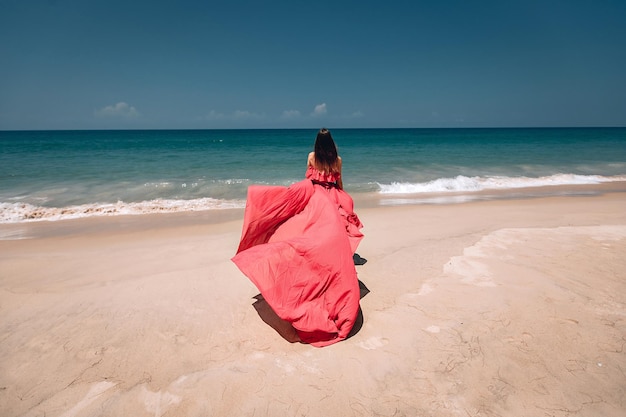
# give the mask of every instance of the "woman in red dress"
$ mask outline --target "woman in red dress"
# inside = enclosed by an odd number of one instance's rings
[[[321,129],[317,134],[314,150],[308,157],[306,179],[288,187],[276,186],[249,186],[242,234],[237,254],[231,259],[257,287],[265,300],[280,319],[292,326],[295,332],[292,341],[299,341],[317,346],[324,346],[346,339],[358,315],[360,292],[353,256],[363,235],[360,231],[362,224],[353,210],[353,199],[344,191],[341,175],[342,163],[331,135],[327,129]]]

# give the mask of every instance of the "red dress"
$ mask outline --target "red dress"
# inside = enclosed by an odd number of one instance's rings
[[[345,339],[354,325],[359,306],[359,286],[353,259],[353,255],[363,235],[360,231],[362,224],[353,211],[353,201],[349,194],[337,187],[338,174],[325,174],[309,166],[305,179],[288,187],[276,186],[249,186],[241,240],[237,253],[232,259],[242,272],[257,286],[264,298],[280,318],[291,323],[302,341],[317,346],[324,346]]]

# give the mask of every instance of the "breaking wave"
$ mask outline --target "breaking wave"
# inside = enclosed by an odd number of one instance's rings
[[[81,218],[98,216],[134,215],[157,213],[166,213],[241,208],[245,207],[245,200],[222,200],[210,198],[200,198],[191,200],[179,200],[161,199],[139,202],[95,203],[69,206],[60,208],[38,206],[27,203],[0,203],[0,223],[16,223],[20,222],[46,220],[50,221]]]
[[[608,182],[626,181],[626,176],[609,176],[566,174],[557,174],[553,175],[534,178],[528,177],[508,177],[504,176],[470,177],[460,175],[453,178],[440,178],[422,183],[394,182],[390,184],[378,184],[380,194],[411,194],[457,192],[475,192],[485,190],[500,190],[525,188],[566,185],[598,184]]]

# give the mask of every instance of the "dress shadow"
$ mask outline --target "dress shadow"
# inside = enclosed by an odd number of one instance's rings
[[[293,326],[289,322],[282,319],[277,315],[266,301],[260,293],[253,298],[257,300],[252,304],[259,316],[265,323],[271,327],[282,337],[287,341],[291,343],[299,342],[299,338]]]
[[[367,261],[367,259],[361,257],[358,253],[354,253],[353,257],[354,265],[364,265]]]

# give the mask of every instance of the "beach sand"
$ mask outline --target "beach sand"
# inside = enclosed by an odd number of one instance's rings
[[[626,416],[626,192],[591,196],[527,198],[442,205],[356,208],[365,226],[365,237],[357,253],[368,262],[357,266],[359,278],[367,289],[361,301],[364,323],[357,333],[346,341],[324,348],[288,343],[259,316],[255,287],[230,261],[238,244],[243,212],[231,211],[216,219],[214,214],[132,216],[0,226],[0,330],[0,415],[7,416],[447,416]]]

